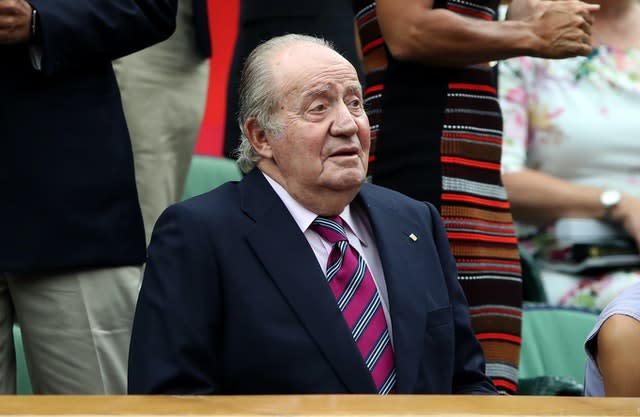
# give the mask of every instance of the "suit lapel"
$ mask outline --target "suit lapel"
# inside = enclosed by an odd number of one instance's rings
[[[282,202],[259,171],[255,169],[241,182],[242,210],[255,221],[255,226],[247,236],[248,241],[274,282],[288,302],[306,330],[321,350],[339,378],[351,393],[376,393],[375,386],[354,342],[351,333],[343,319],[316,258],[306,239]]]
[[[386,194],[384,199],[365,184],[360,194],[365,209],[368,213],[384,271],[389,300],[390,313],[392,322],[396,371],[397,376],[396,391],[400,394],[413,393],[418,370],[424,350],[423,336],[426,324],[426,295],[428,290],[426,282],[428,271],[418,270],[415,260],[425,256],[417,250],[419,246],[409,236],[419,230],[424,230],[424,225],[419,226],[415,220],[402,215],[393,205]]]

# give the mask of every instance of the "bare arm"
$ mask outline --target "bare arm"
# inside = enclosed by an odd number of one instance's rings
[[[409,0],[401,2],[394,0],[377,0],[376,6],[379,25],[390,52],[396,59],[421,62],[429,65],[448,66],[461,66],[525,55],[553,58],[562,58],[579,55],[587,55],[591,52],[590,29],[593,19],[591,15],[599,6],[572,0],[547,1],[515,0],[511,7],[519,7],[511,16],[517,20],[491,21],[465,17],[445,9],[433,9],[433,0]]]
[[[606,396],[627,397],[640,397],[640,358],[638,351],[640,344],[640,322],[630,316],[618,314],[612,316],[604,322],[598,334],[596,360],[604,381]]]
[[[606,213],[600,202],[600,195],[605,189],[580,185],[533,170],[525,169],[517,172],[509,172],[502,175],[503,182],[508,194],[514,217],[517,221],[538,226],[545,226],[550,225],[561,218],[587,218],[602,219]],[[629,235],[633,237],[636,242],[640,244],[640,199],[624,193],[622,199],[612,212],[612,220],[622,225]]]
[[[559,219],[567,217],[582,218],[601,218],[605,213],[599,201],[599,196],[603,190],[579,185],[530,169],[525,169],[521,171],[505,173],[501,176],[508,195],[514,217],[518,221],[539,226],[544,226],[552,224]]]

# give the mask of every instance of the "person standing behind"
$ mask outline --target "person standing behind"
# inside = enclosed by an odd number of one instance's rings
[[[145,259],[144,229],[135,184],[132,151],[111,61],[167,38],[175,28],[176,2],[172,0],[69,1],[65,0],[0,0],[0,186],[3,196],[0,206],[0,387],[0,393],[15,393],[15,359],[12,335],[14,320],[20,323],[33,392],[43,394],[120,394],[126,392],[126,364],[133,312],[140,282],[140,268]]]
[[[640,171],[638,167],[640,120],[637,116],[640,105],[640,25],[640,0],[590,0],[601,6],[592,29],[593,51],[588,57],[577,57],[565,60],[549,60],[531,57],[521,57],[504,61],[500,66],[500,95],[505,123],[502,160],[503,180],[508,192],[516,222],[527,226],[529,236],[521,236],[529,249],[540,259],[551,261],[539,264],[540,274],[549,303],[589,308],[602,309],[625,288],[640,281],[640,268],[636,265],[617,265],[592,271],[569,272],[553,268],[553,259],[547,256],[557,245],[555,225],[560,219],[575,218],[617,228],[621,234],[636,246],[640,245]],[[582,236],[588,235],[587,230],[581,230]]]
[[[500,158],[502,135],[501,111],[496,96],[496,78],[490,61],[527,54],[557,58],[590,53],[589,32],[595,6],[576,1],[513,0],[506,21],[496,21],[499,0],[353,0],[367,77],[365,98],[372,125],[372,151],[369,175],[373,183],[397,190],[411,197],[433,203],[441,213],[457,265],[460,280],[470,305],[473,326],[487,358],[487,372],[499,389],[508,393],[516,393],[519,356],[522,294],[521,272],[515,232],[506,193],[500,179]]]
[[[129,394],[211,394],[420,393],[495,394],[495,389],[485,374],[482,352],[471,330],[466,302],[456,277],[455,266],[436,208],[393,191],[364,183],[369,147],[369,123],[362,104],[362,91],[355,68],[321,39],[293,34],[271,39],[258,47],[248,58],[241,79],[239,119],[244,128],[238,164],[247,175],[242,180],[169,207],[157,222],[149,248],[149,258],[136,310],[129,363]]]
[[[241,129],[237,121],[239,77],[244,62],[250,52],[262,42],[275,36],[291,33],[303,33],[322,37],[332,42],[336,50],[344,56],[359,70],[359,60],[354,39],[353,11],[349,0],[298,1],[294,0],[240,0],[240,12],[238,36],[229,75],[227,94],[225,131],[224,136],[224,154],[230,158],[236,157],[234,153],[240,143]]]
[[[148,243],[156,220],[165,208],[181,199],[193,152],[204,112],[209,74],[209,57],[211,53],[205,0],[179,0],[175,32],[168,40],[114,61],[114,68],[120,89],[124,110],[132,141],[137,186],[145,227],[146,238]]]

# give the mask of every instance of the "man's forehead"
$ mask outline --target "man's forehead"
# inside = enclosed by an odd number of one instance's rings
[[[300,42],[285,47],[272,57],[274,80],[278,90],[285,96],[315,95],[329,93],[333,91],[344,90],[350,92],[359,92],[361,88],[356,71],[351,63],[335,51],[327,47],[307,42]]]
[[[347,80],[345,81],[331,81],[318,83],[314,85],[310,85],[305,87],[302,92],[303,97],[309,97],[337,93],[343,90],[344,93],[349,94],[361,94],[361,88],[360,83],[356,80]]]
[[[271,62],[277,72],[282,71],[286,73],[315,72],[321,72],[336,68],[344,70],[355,75],[356,73],[355,69],[350,62],[336,51],[328,47],[309,42],[304,42],[300,41],[283,47],[272,56]]]

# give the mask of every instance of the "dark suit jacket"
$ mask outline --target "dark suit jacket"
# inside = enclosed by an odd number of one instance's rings
[[[255,47],[272,37],[292,33],[298,33],[322,37],[332,42],[336,50],[351,62],[356,69],[360,70],[360,62],[357,54],[354,36],[354,24],[351,0],[333,0],[311,1],[289,0],[240,0],[240,10],[238,34],[228,80],[227,93],[224,148],[224,155],[231,157],[239,144],[240,130],[237,123],[238,101],[238,93],[241,70],[245,60]]]
[[[111,60],[146,47],[168,37],[175,29],[176,0],[81,0],[30,0],[40,16],[39,30],[42,41],[42,71],[35,70],[30,62],[28,45],[0,46],[0,189],[2,193],[0,209],[0,272],[35,272],[76,268],[117,266],[143,263],[145,256],[145,239],[135,183],[132,150]]]
[[[257,168],[239,183],[229,183],[213,191],[167,209],[156,225],[149,250],[149,258],[135,317],[129,361],[129,393],[226,394],[375,393],[375,387],[309,244],[282,202]],[[435,208],[380,187],[364,184],[355,204],[362,204],[369,216],[378,246],[387,284],[394,341],[398,393],[494,393],[494,387],[485,376],[483,355],[470,327],[466,302],[457,280],[455,267],[444,231]],[[412,232],[419,238],[415,242],[408,237]]]
[[[211,37],[209,27],[208,0],[192,0],[194,30],[194,34],[197,51],[204,57],[210,57],[212,53]]]

